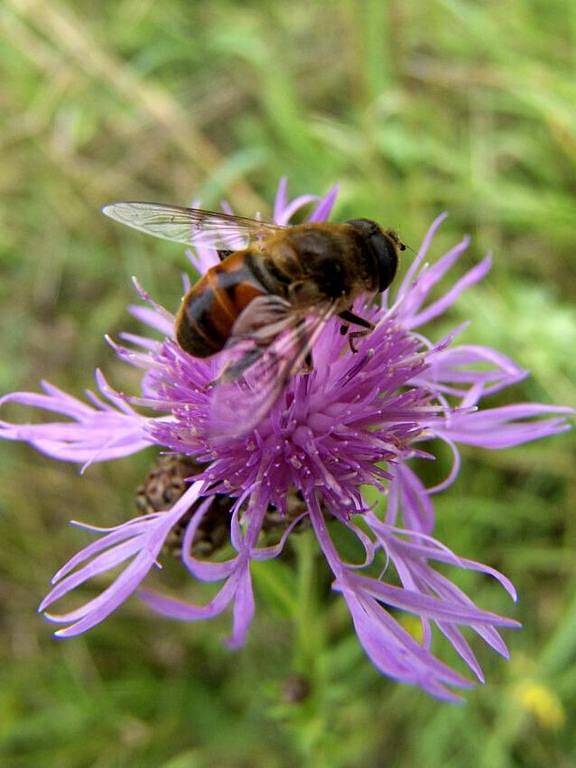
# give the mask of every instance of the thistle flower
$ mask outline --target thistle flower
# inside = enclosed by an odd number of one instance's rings
[[[278,557],[294,529],[305,519],[310,522],[334,579],[332,587],[344,597],[364,651],[382,673],[444,699],[457,699],[454,689],[472,684],[433,655],[430,644],[434,625],[449,641],[474,675],[482,682],[483,674],[462,628],[467,627],[505,658],[508,650],[498,630],[517,627],[517,622],[483,610],[434,566],[438,563],[491,575],[515,599],[515,589],[507,578],[488,566],[460,557],[432,537],[435,523],[432,496],[455,481],[460,465],[458,443],[498,450],[565,431],[568,409],[530,403],[479,409],[484,398],[523,379],[527,373],[503,355],[487,347],[455,343],[458,328],[434,344],[421,334],[421,327],[444,313],[464,291],[483,278],[491,266],[487,256],[437,299],[430,298],[434,288],[450,271],[469,245],[463,239],[431,266],[423,260],[445,215],[436,218],[400,286],[377,307],[356,307],[377,326],[352,354],[335,318],[330,321],[315,345],[313,373],[294,375],[271,410],[251,433],[214,444],[207,424],[218,360],[193,358],[176,345],[173,335],[174,318],[135,284],[142,303],[129,309],[154,335],[123,334],[119,343],[109,340],[119,358],[143,371],[140,395],[128,396],[115,391],[97,370],[97,393],[89,392],[84,402],[44,382],[42,394],[20,392],[7,395],[2,400],[58,414],[66,420],[37,424],[0,423],[0,437],[24,441],[49,456],[83,465],[125,457],[152,445],[185,457],[199,467],[174,505],[105,529],[77,523],[97,537],[54,575],[53,587],[39,608],[43,611],[93,577],[123,565],[123,570],[100,594],[72,612],[45,615],[62,626],[55,635],[68,638],[94,627],[136,591],[157,560],[171,531],[182,527],[181,562],[196,580],[223,584],[207,605],[191,604],[170,596],[142,590],[138,595],[156,612],[185,622],[212,618],[231,606],[233,619],[230,647],[243,644],[255,610],[250,562]],[[200,557],[194,543],[206,517],[224,494],[232,556],[223,561]],[[413,458],[434,458],[421,443],[446,442],[453,454],[453,468],[444,482],[427,489],[409,464]],[[275,202],[274,221],[286,224],[303,205],[316,202],[310,220],[326,220],[336,198],[336,188],[320,199],[307,195],[288,202],[285,181],[281,181]],[[357,538],[364,552],[364,562],[346,562],[332,538],[335,526],[343,526]],[[200,274],[219,260],[213,249],[201,245],[188,257]],[[262,535],[271,509],[285,522],[280,539],[272,544]],[[418,643],[397,618],[398,610],[420,618],[423,638]],[[362,486],[374,486],[386,501],[384,513],[370,507],[364,498]],[[296,492],[301,502],[295,514],[288,501]]]

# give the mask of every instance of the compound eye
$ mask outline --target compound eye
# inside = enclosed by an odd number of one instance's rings
[[[395,276],[398,265],[398,259],[396,247],[397,242],[380,232],[378,235],[372,238],[372,242],[377,258],[378,263],[379,285],[379,292],[383,292],[392,282]],[[399,242],[397,247],[400,248]]]
[[[356,219],[352,220],[348,220],[346,223],[353,227],[365,237],[370,237],[375,235],[380,232],[380,228],[378,226],[375,222],[368,219]]]

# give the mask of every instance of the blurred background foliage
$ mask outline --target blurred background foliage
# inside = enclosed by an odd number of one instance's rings
[[[461,300],[450,321],[473,320],[466,339],[496,346],[532,370],[532,377],[516,389],[513,397],[574,405],[576,382],[575,234],[576,225],[576,4],[555,0],[338,0],[246,1],[126,0],[5,0],[0,6],[0,265],[0,390],[35,389],[41,377],[79,394],[91,381],[91,368],[102,366],[117,387],[133,387],[136,377],[116,362],[102,334],[135,327],[124,308],[132,299],[131,274],[169,307],[176,307],[185,260],[177,247],[116,227],[98,213],[103,202],[125,198],[184,203],[200,198],[208,208],[227,198],[240,213],[268,212],[279,176],[289,175],[291,193],[324,192],[337,180],[342,185],[336,216],[369,216],[396,227],[414,249],[434,215],[450,211],[434,251],[471,232],[474,240],[466,266],[491,249],[496,263],[486,282]],[[73,517],[110,525],[134,515],[134,490],[148,469],[151,454],[92,469],[83,477],[18,445],[0,445],[0,625],[0,764],[8,766],[160,766],[164,768],[326,766],[527,767],[576,765],[576,540],[573,442],[565,436],[500,454],[467,449],[460,481],[437,500],[439,537],[461,554],[502,568],[520,588],[517,610],[489,580],[465,575],[462,581],[484,607],[513,615],[524,623],[522,632],[508,635],[513,657],[508,664],[479,648],[489,683],[469,693],[463,707],[444,705],[381,678],[363,657],[340,602],[329,596],[326,571],[313,559],[313,541],[302,535],[287,560],[256,568],[259,609],[246,650],[232,656],[219,642],[227,621],[187,626],[152,618],[135,600],[84,638],[58,643],[34,611],[54,571],[85,539],[64,523]]]

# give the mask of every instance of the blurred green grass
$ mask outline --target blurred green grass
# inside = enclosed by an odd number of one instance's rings
[[[575,404],[576,376],[576,186],[576,5],[558,0],[435,0],[429,3],[338,0],[318,2],[132,0],[89,2],[6,0],[0,7],[0,270],[0,390],[35,388],[42,376],[76,393],[91,384],[89,370],[102,365],[118,387],[134,383],[103,342],[103,333],[134,327],[124,308],[133,298],[129,276],[137,274],[147,289],[169,306],[176,306],[184,260],[178,248],[116,228],[98,214],[102,203],[127,197],[185,203],[195,197],[214,207],[226,196],[241,213],[267,212],[279,175],[289,175],[291,193],[322,192],[337,180],[342,185],[337,216],[365,215],[397,227],[413,248],[440,209],[451,213],[435,246],[437,252],[467,231],[474,237],[468,264],[490,248],[496,259],[488,280],[462,299],[452,320],[473,319],[466,338],[498,347],[532,370],[533,376],[517,388],[516,398]],[[304,584],[284,562],[256,569],[259,610],[246,650],[232,656],[218,643],[227,622],[185,626],[151,617],[134,601],[84,639],[57,643],[35,610],[53,572],[79,545],[79,533],[64,525],[72,516],[107,525],[133,514],[133,491],[146,472],[150,455],[92,469],[85,477],[16,445],[0,445],[0,623],[0,763],[11,766],[162,766],[169,768],[268,766],[527,767],[575,765],[576,647],[576,534],[573,511],[576,494],[573,441],[564,437],[500,454],[466,450],[462,478],[437,501],[440,537],[461,554],[504,569],[520,590],[517,610],[487,580],[463,579],[483,606],[520,618],[525,629],[509,636],[512,658],[508,664],[479,649],[489,683],[468,695],[464,707],[449,707],[381,679],[362,656],[339,601],[331,601],[320,622],[315,605],[325,596],[326,576],[320,565]],[[292,676],[305,671],[313,687],[307,699],[292,704],[286,691]],[[296,617],[290,613],[290,595],[298,595]],[[311,545],[303,536],[296,557]]]

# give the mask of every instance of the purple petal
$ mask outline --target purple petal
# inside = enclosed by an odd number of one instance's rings
[[[310,514],[313,525],[325,555],[336,577],[334,588],[341,590],[349,608],[359,640],[371,660],[380,671],[403,682],[419,685],[431,695],[448,700],[458,699],[445,685],[470,686],[469,682],[433,657],[427,649],[419,645],[384,609],[369,593],[370,589],[383,589],[388,599],[418,613],[422,607],[433,614],[440,612],[449,614],[455,610],[453,606],[439,602],[420,603],[421,595],[411,594],[407,597],[408,590],[386,586],[344,568],[332,543],[315,498],[310,497]],[[468,615],[478,619],[479,615],[488,621],[487,614],[473,609]],[[455,616],[451,614],[450,619],[454,620]],[[458,615],[462,619],[462,610]]]
[[[512,583],[503,574],[489,566],[458,556],[442,543],[432,537],[416,531],[394,527],[378,519],[371,511],[365,518],[372,531],[380,538],[390,553],[403,559],[418,561],[424,561],[433,560],[461,568],[473,570],[489,575],[498,581],[515,602],[517,599],[517,593]]]
[[[455,414],[442,425],[435,425],[434,430],[437,435],[462,443],[490,449],[499,449],[511,447],[565,431],[570,428],[564,417],[525,421],[520,420],[551,414],[569,415],[574,412],[568,408],[529,403],[514,405],[482,410],[474,413]]]
[[[18,392],[7,395],[0,400],[0,405],[14,403],[60,414],[76,420],[71,422],[56,422],[45,424],[16,424],[0,421],[0,438],[27,442],[41,452],[60,460],[84,464],[105,461],[130,455],[147,447],[152,443],[145,431],[148,420],[139,415],[123,402],[121,412],[102,403],[99,407],[94,408],[44,382],[43,387],[47,394]],[[111,391],[104,389],[105,394],[112,399]],[[104,380],[100,375],[99,382],[102,387]]]
[[[415,381],[447,394],[463,397],[469,393],[470,389],[468,385],[482,385],[476,389],[476,402],[481,397],[490,395],[525,378],[529,374],[506,356],[491,348],[477,345],[459,345],[455,347],[431,352],[427,358],[429,366]],[[467,399],[466,405],[476,404]]]
[[[460,698],[449,690],[446,685],[469,687],[471,683],[434,658],[427,650],[420,645],[374,601],[363,598],[351,590],[343,593],[352,617],[357,635],[361,644],[371,661],[381,672],[402,682],[418,685],[430,694],[438,698],[450,701],[456,701]]]
[[[237,588],[237,576],[228,579],[212,600],[205,605],[200,606],[149,591],[139,591],[139,596],[146,604],[156,612],[170,618],[185,621],[194,621],[211,619],[223,612],[233,599]]]
[[[153,563],[147,553],[140,552],[135,559],[123,572],[112,585],[97,597],[87,603],[76,611],[61,615],[45,614],[49,620],[59,623],[71,623],[68,627],[57,631],[55,635],[59,637],[72,637],[87,631],[102,621],[133,593],[146,575]]]
[[[287,177],[283,176],[279,181],[273,209],[273,221],[279,223],[287,204],[287,188],[288,182]]]
[[[228,646],[233,649],[241,647],[245,642],[247,633],[255,612],[254,599],[250,570],[247,562],[240,573],[238,588],[235,595],[234,609],[233,632],[228,641]]]
[[[459,629],[451,624],[441,622],[437,622],[437,626],[442,633],[448,640],[462,659],[483,684],[485,681],[484,675],[476,657],[471,648]]]
[[[453,266],[467,249],[469,244],[469,238],[466,237],[450,250],[432,266],[428,265],[424,266],[413,283],[411,289],[395,302],[395,306],[404,323],[410,322],[427,298],[433,288]]]
[[[273,210],[273,220],[276,224],[283,225],[287,225],[296,212],[301,208],[318,199],[317,195],[302,195],[288,202],[287,197],[287,180],[284,176],[279,183]]]
[[[255,561],[262,561],[278,557],[282,552],[289,536],[297,525],[307,516],[307,511],[294,519],[287,527],[283,533],[279,542],[275,545],[266,547],[254,548],[251,552],[251,559]]]
[[[307,221],[314,222],[319,222],[328,220],[337,197],[339,189],[338,185],[334,185],[324,197],[320,199],[319,203],[309,217]]]
[[[195,502],[203,486],[203,482],[196,482],[188,488],[172,509],[159,516],[152,516],[145,519],[145,528],[131,520],[127,525],[132,538],[119,543],[121,529],[116,529],[102,539],[112,548],[102,551],[103,547],[95,548],[92,544],[88,548],[90,556],[100,551],[96,558],[75,573],[69,573],[71,568],[86,560],[86,553],[81,553],[73,558],[74,566],[67,566],[59,572],[58,577],[69,574],[52,590],[42,603],[41,611],[82,583],[105,570],[113,568],[128,558],[134,556],[133,560],[105,591],[74,611],[61,615],[46,614],[51,621],[71,624],[56,633],[60,638],[76,635],[89,629],[102,621],[133,593],[156,561],[157,556],[170,530]]]
[[[182,547],[182,561],[192,575],[205,582],[219,581],[229,577],[233,573],[237,570],[239,560],[238,556],[225,561],[215,562],[206,561],[196,558],[192,555],[192,545],[196,532],[200,526],[202,521],[210,506],[213,502],[212,497],[206,501],[198,508],[187,526],[183,540]]]
[[[194,250],[189,249],[185,252],[188,258],[196,272],[200,275],[204,275],[210,268],[217,265],[220,261],[217,249],[210,245],[204,245],[198,242],[195,246]]]
[[[443,212],[434,220],[424,238],[416,256],[408,269],[396,295],[395,304],[403,299],[408,291],[412,290],[415,276],[423,260],[427,254],[433,239],[440,226],[447,217],[447,213]]]
[[[52,604],[84,582],[104,572],[111,570],[141,550],[141,543],[138,539],[130,538],[130,539],[107,549],[78,571],[71,573],[65,578],[53,579],[54,587],[41,603],[38,610],[42,612]],[[75,619],[68,613],[62,620],[66,622]],[[87,611],[86,606],[82,609],[82,616]]]
[[[391,606],[402,609],[433,620],[461,624],[485,624],[506,627],[517,627],[518,623],[514,621],[474,607],[450,603],[421,593],[390,585],[385,584],[377,580],[354,573],[348,575],[347,582],[352,584],[355,588]],[[333,583],[333,589],[342,591],[343,587],[338,580]]]
[[[100,552],[109,548],[144,531],[148,524],[147,518],[133,519],[124,524],[113,529],[101,529],[99,530],[109,534],[93,542],[75,555],[53,576],[51,583],[55,584],[65,577],[69,573],[82,563],[96,555]],[[97,531],[100,529],[91,526],[86,526],[87,530]],[[80,527],[85,527],[80,523],[75,523]]]
[[[458,298],[463,291],[483,279],[491,267],[492,259],[489,255],[465,274],[461,279],[457,281],[447,293],[441,298],[426,307],[423,311],[418,314],[413,314],[411,318],[406,320],[406,327],[412,329],[429,322],[445,312]]]
[[[402,462],[394,468],[392,483],[395,487],[395,491],[406,527],[412,530],[425,533],[429,533],[433,530],[435,522],[435,514],[433,505],[425,488],[422,483],[411,469]]]
[[[171,322],[155,310],[148,307],[136,305],[132,305],[128,307],[128,312],[145,325],[159,332],[164,336],[171,336],[173,333],[173,322]]]
[[[444,442],[450,449],[452,453],[453,459],[452,465],[448,474],[444,480],[433,486],[426,489],[427,495],[432,495],[440,492],[444,490],[454,483],[459,473],[461,464],[461,457],[458,449],[454,442],[444,437]]]
[[[141,592],[139,596],[154,610],[159,613],[174,619],[189,621],[203,620],[214,618],[227,608],[231,601],[234,601],[234,627],[232,636],[228,641],[229,648],[237,648],[243,644],[251,621],[254,614],[254,600],[251,582],[251,578],[247,558],[238,559],[236,568],[224,585],[210,602],[203,606],[188,603],[169,597],[146,591]]]
[[[174,326],[175,316],[169,312],[161,305],[154,301],[148,292],[143,289],[137,278],[133,276],[132,281],[134,287],[138,295],[142,300],[150,305],[154,311],[154,314],[143,315],[149,318],[149,322],[150,326],[156,328],[166,335],[170,336]],[[133,306],[129,308],[132,312],[142,309],[137,306]],[[160,322],[162,319],[164,322]]]
[[[119,337],[123,340],[128,342],[149,352],[156,354],[159,352],[160,342],[140,335],[127,332],[120,332]]]

